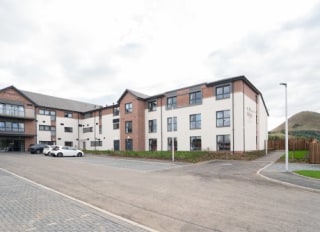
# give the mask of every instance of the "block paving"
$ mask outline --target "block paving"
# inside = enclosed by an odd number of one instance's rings
[[[145,228],[140,227],[133,223],[132,224],[124,220],[103,213],[90,207],[46,189],[27,181],[17,177],[0,169],[0,231],[4,232],[53,231],[51,232],[62,231],[86,232],[91,231],[101,232],[105,231],[112,232],[138,232],[149,231]]]

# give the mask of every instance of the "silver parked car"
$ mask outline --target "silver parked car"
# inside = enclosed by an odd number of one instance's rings
[[[68,156],[75,156],[80,157],[84,156],[84,155],[83,151],[77,149],[73,147],[65,146],[55,146],[52,150],[50,154],[53,156],[59,157]]]

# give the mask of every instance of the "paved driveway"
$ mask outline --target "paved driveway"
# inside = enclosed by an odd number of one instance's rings
[[[117,168],[128,169],[144,172],[157,171],[188,165],[187,163],[177,162],[150,160],[133,159],[127,158],[110,157],[104,156],[86,155],[86,156],[76,160],[76,161],[88,163],[98,165],[102,165],[106,167],[113,167]],[[47,157],[50,158],[52,157]]]
[[[129,232],[133,231],[138,232],[147,232],[146,228],[140,226],[122,219],[95,209],[67,197],[61,195],[32,183],[0,169],[0,231],[24,232],[27,231],[66,231],[89,232],[87,231]]]
[[[248,162],[244,161],[213,161],[189,165],[164,163],[160,162],[156,168],[154,162],[139,161],[117,160],[95,156],[89,156],[82,158],[56,158],[24,154],[0,154],[0,167],[4,168],[81,200],[129,219],[160,231],[308,231],[317,231],[320,227],[320,194],[285,186],[265,180],[256,174],[257,170],[268,164],[268,160]]]

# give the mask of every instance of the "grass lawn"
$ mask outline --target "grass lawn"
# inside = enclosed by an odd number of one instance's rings
[[[264,155],[265,155],[265,151],[248,152],[241,154],[233,154],[229,152],[221,152],[199,151],[175,151],[175,160],[178,161],[190,162],[194,163],[203,161],[216,159],[235,160],[253,160]],[[108,150],[102,151],[86,150],[85,153],[100,155],[116,156],[121,157],[144,158],[151,159],[172,160],[172,151],[112,151]]]
[[[307,162],[308,160],[308,150],[298,150],[296,151],[289,151],[288,158],[290,162]],[[285,161],[285,154],[281,156],[280,161]]]
[[[314,178],[319,179],[320,179],[320,171],[312,170],[298,170],[293,172],[295,172],[295,173],[305,176]]]

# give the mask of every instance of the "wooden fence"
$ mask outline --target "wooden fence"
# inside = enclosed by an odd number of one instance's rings
[[[312,142],[311,144],[310,142],[309,155],[309,162],[313,164],[320,164],[320,143],[318,142]]]
[[[298,139],[289,139],[288,142],[289,150],[309,150],[309,147],[312,141],[313,140],[300,138]],[[285,150],[285,140],[283,139],[278,139],[276,140],[268,140],[268,149],[271,150]]]

